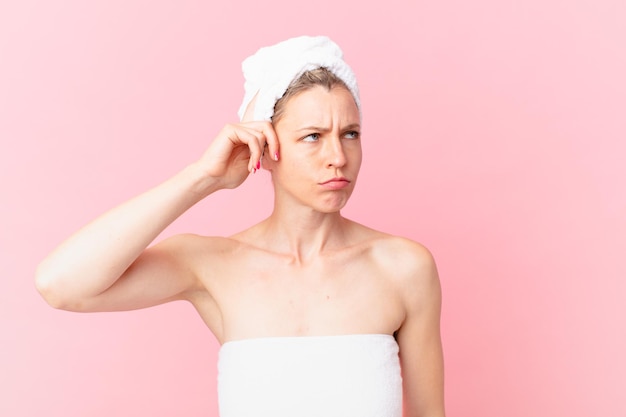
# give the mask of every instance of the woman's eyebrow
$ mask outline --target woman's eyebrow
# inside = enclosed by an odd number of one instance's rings
[[[329,130],[328,128],[324,128],[315,126],[308,126],[297,129],[296,131],[301,131],[310,130],[321,131],[325,132]]]
[[[325,132],[329,131],[330,129],[326,127],[312,126],[308,126],[297,129],[296,131],[307,131],[312,130],[316,131]],[[353,123],[341,128],[343,129],[340,130],[347,130],[360,129],[360,124],[358,123]]]
[[[358,123],[353,123],[344,127],[343,130],[347,130],[360,129],[360,124]]]

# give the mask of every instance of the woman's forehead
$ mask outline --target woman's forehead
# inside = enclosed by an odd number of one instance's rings
[[[284,114],[278,124],[290,129],[300,129],[304,127],[311,126],[323,128],[329,128],[336,124],[341,126],[348,125],[358,125],[360,121],[360,116],[358,108],[352,95],[346,88],[339,86],[334,87],[329,90],[322,86],[316,86],[300,93],[293,97],[286,103]]]

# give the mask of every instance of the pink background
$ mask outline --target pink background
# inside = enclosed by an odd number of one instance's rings
[[[82,315],[53,310],[34,291],[33,272],[40,259],[70,233],[106,209],[159,182],[198,157],[224,123],[234,121],[243,91],[240,61],[260,47],[299,34],[328,34],[343,48],[360,81],[364,110],[364,164],[356,192],[344,214],[360,222],[426,243],[438,260],[444,294],[442,329],[446,362],[446,397],[448,417],[625,416],[626,288],[626,115],[626,3],[620,0],[520,1],[485,0],[352,2],[236,1],[17,1],[0,2],[0,267],[0,416],[217,416],[215,384],[217,344],[190,306],[181,302],[136,312]],[[266,216],[272,206],[268,175],[256,174],[237,191],[223,192],[196,206],[164,233],[230,234]]]

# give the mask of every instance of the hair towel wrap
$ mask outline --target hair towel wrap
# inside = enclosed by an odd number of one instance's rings
[[[327,37],[323,36],[299,36],[271,46],[261,48],[253,55],[245,59],[242,64],[242,68],[245,79],[245,93],[238,114],[241,121],[251,100],[256,96],[253,116],[253,120],[270,121],[273,114],[276,101],[282,97],[292,81],[296,79],[305,72],[322,67],[326,68],[343,81],[351,92],[360,111],[360,101],[356,78],[352,70],[343,59],[343,54],[339,46]]]

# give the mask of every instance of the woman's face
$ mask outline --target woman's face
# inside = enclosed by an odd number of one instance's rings
[[[329,90],[321,86],[316,86],[293,97],[287,102],[283,115],[274,125],[280,144],[280,158],[278,162],[268,161],[267,168],[271,170],[277,198],[290,200],[325,213],[338,211],[345,205],[354,188],[360,167],[362,156],[360,137],[360,115],[352,95],[346,88],[337,86]]]

